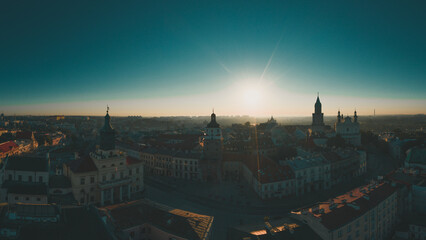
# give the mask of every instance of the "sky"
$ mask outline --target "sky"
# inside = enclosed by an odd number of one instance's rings
[[[122,116],[134,115],[157,116],[209,115],[214,107],[217,115],[290,116],[309,116],[313,110],[318,91],[325,115],[334,115],[340,107],[343,114],[352,114],[355,108],[359,115],[372,115],[375,108],[377,114],[426,114],[426,1],[171,1],[18,1],[6,0],[0,2],[0,111],[8,115],[18,114],[49,115],[59,114],[72,115],[103,115],[108,104],[111,115]]]

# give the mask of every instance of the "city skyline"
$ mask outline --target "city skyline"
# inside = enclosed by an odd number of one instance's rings
[[[275,2],[246,4],[242,1],[206,3],[188,1],[184,3],[132,2],[121,4],[110,2],[76,2],[71,4],[49,1],[42,4],[7,2],[0,9],[0,25],[6,38],[0,38],[0,75],[3,91],[0,97],[0,111],[8,115],[102,115],[106,105],[110,105],[115,116],[141,115],[146,116],[208,116],[214,107],[219,115],[281,116],[311,116],[316,95],[319,91],[325,115],[335,115],[339,107],[344,115],[351,115],[356,108],[360,115],[373,115],[374,109],[377,115],[408,114],[425,114],[426,98],[424,93],[426,89],[426,31],[422,24],[424,4],[416,1],[402,5],[395,2],[384,4],[368,2],[360,3],[330,1],[329,5],[299,1]]]

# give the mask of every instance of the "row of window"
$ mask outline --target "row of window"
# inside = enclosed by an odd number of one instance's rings
[[[33,182],[33,176],[28,176],[27,181],[29,182]],[[22,175],[18,175],[18,181],[22,181],[23,178]],[[39,176],[38,180],[40,181],[38,182],[43,182],[43,176]],[[13,179],[13,175],[11,174],[9,174],[9,177],[8,177],[11,182]]]
[[[41,202],[41,198],[40,197],[36,197],[32,198],[28,197],[29,196],[23,197],[15,196],[14,199],[16,201],[30,201],[31,198],[32,201]],[[7,198],[6,196],[6,200],[7,202]]]

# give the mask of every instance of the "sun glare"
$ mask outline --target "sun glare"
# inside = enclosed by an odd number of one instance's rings
[[[243,94],[245,95],[243,96],[245,104],[252,106],[257,106],[259,103],[261,99],[261,94],[260,89],[252,88],[247,88],[249,89],[245,89]]]

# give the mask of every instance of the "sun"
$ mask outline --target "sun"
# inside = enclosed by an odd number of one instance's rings
[[[251,88],[244,89],[243,94],[244,103],[247,105],[251,106],[255,106],[259,105],[261,98],[262,100],[262,95],[260,89],[255,88],[253,87],[249,87]]]

